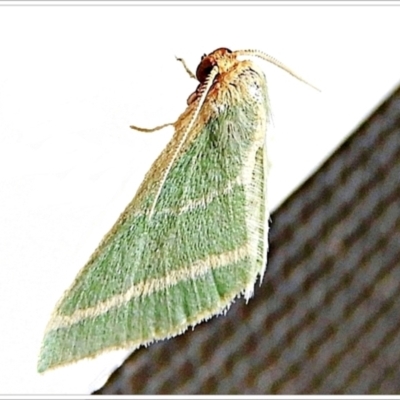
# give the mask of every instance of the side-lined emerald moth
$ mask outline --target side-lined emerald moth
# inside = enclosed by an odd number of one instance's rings
[[[235,298],[242,295],[247,301],[251,296],[258,277],[262,279],[266,265],[268,224],[268,212],[266,202],[266,182],[268,167],[265,151],[265,137],[270,110],[265,76],[261,69],[251,60],[240,60],[239,56],[255,56],[273,63],[301,80],[301,78],[275,59],[259,51],[248,50],[232,52],[224,47],[202,57],[195,76],[199,82],[197,89],[188,99],[188,107],[173,125],[175,129],[174,136],[147,173],[134,198],[105,237],[56,306],[46,329],[39,358],[38,368],[40,372],[115,349],[135,349],[143,345],[183,333],[188,328],[227,310]],[[147,129],[132,127],[145,132],[161,128]],[[181,59],[189,74],[193,75]]]

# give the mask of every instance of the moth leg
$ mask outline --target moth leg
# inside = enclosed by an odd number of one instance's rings
[[[145,132],[148,133],[156,131],[164,128],[165,127],[170,126],[174,126],[174,123],[168,123],[152,128],[144,128],[133,125],[130,126],[130,128],[141,132]]]
[[[176,57],[176,60],[181,62],[184,68],[191,78],[196,79],[197,81],[197,79],[194,73],[190,70],[185,61],[183,58],[180,58]]]
[[[168,123],[152,128],[144,128],[133,125],[130,126],[130,128],[141,132],[150,133],[164,128],[165,127],[170,126],[174,126],[174,123]],[[184,68],[190,77],[197,80],[196,76],[195,75],[189,68],[186,63],[184,59],[176,57],[176,60],[181,62]]]

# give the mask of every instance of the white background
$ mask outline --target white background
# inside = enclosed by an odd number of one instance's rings
[[[129,124],[150,127],[175,120],[185,108],[188,95],[196,88],[196,82],[188,77],[174,56],[181,56],[195,70],[202,54],[226,46],[233,50],[252,48],[262,50],[279,59],[321,89],[319,93],[276,68],[255,59],[266,71],[274,120],[270,130],[270,156],[273,166],[269,182],[270,204],[273,210],[315,170],[399,82],[400,60],[398,49],[400,34],[400,7],[302,6],[224,6],[154,6],[82,7],[0,7],[0,378],[0,393],[88,393],[98,387],[112,369],[122,361],[120,353],[114,360],[101,358],[93,363],[84,362],[41,376],[36,373],[36,362],[43,331],[54,305],[101,239],[133,196],[145,173],[171,136],[172,128],[147,135],[130,130]]]

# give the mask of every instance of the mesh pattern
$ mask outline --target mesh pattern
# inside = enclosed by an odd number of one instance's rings
[[[400,238],[400,87],[315,174],[273,214],[270,237],[269,263],[263,284],[256,287],[255,296],[247,304],[242,300],[236,301],[226,315],[215,318],[176,338],[154,344],[136,351],[119,370],[115,372],[107,384],[98,394],[332,394],[394,394],[400,392]]]

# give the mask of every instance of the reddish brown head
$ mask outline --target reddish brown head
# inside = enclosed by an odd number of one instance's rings
[[[199,97],[201,88],[204,83],[209,75],[212,69],[216,66],[218,66],[219,73],[224,72],[228,68],[231,63],[236,57],[234,53],[230,49],[226,48],[218,48],[208,55],[204,54],[201,59],[196,71],[196,77],[199,82],[199,84],[195,92],[190,95],[187,101],[188,105],[195,101]]]
[[[218,65],[218,60],[224,57],[227,57],[228,54],[232,54],[232,51],[226,48],[220,48],[207,55],[203,55],[200,63],[197,68],[196,72],[196,76],[198,80],[202,85],[214,66]]]

